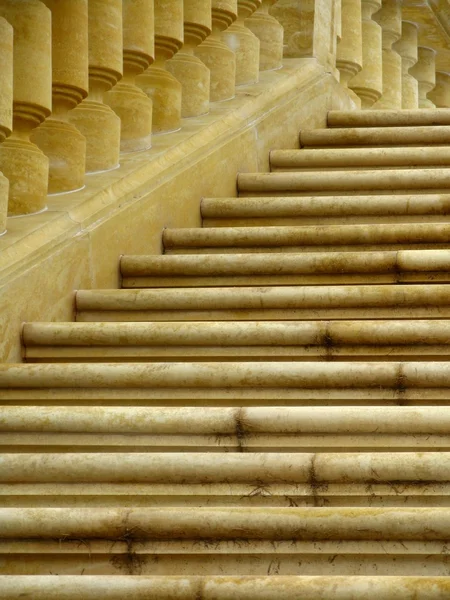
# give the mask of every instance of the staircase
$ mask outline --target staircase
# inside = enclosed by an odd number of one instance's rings
[[[271,151],[271,172],[238,175],[239,198],[203,198],[201,206],[204,228],[164,230],[164,256],[123,256],[120,261],[122,290],[78,290],[75,323],[26,323],[23,330],[25,364],[0,364],[1,431],[0,492],[0,600],[28,597],[38,600],[104,599],[213,600],[442,600],[450,598],[450,259],[450,109],[406,111],[330,112],[328,129],[300,132],[300,149]]]

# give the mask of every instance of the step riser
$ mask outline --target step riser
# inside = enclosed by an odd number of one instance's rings
[[[359,111],[331,111],[328,113],[327,120],[328,127],[379,127],[432,126],[446,126],[450,125],[450,110],[440,108],[438,109],[410,109],[406,111],[385,111],[381,110]]]
[[[380,127],[333,129],[302,130],[299,137],[300,148],[305,147],[311,148],[342,147],[352,146],[356,147],[373,146],[405,146],[410,145],[422,147],[426,145],[450,145],[450,127],[446,126],[434,127],[421,126],[413,127],[392,127],[386,128]]]

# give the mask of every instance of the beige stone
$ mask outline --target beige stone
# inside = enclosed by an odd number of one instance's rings
[[[433,48],[418,46],[418,60],[416,64],[410,71],[412,75],[418,80],[419,108],[435,108],[435,105],[427,96],[430,91],[434,89],[436,82],[435,60],[436,52]]]
[[[373,14],[381,7],[381,0],[362,0],[361,6],[362,16],[362,68],[360,72],[352,78],[348,84],[349,88],[355,92],[361,99],[361,105],[363,109],[369,108],[380,98],[383,89],[382,78],[382,37],[381,28],[373,18]]]
[[[68,119],[68,112],[77,106],[88,94],[88,5],[87,0],[76,2],[69,0],[42,0],[51,11],[52,23],[52,70],[53,74],[52,97],[52,115],[40,127],[33,131],[31,139],[44,153],[49,159],[49,194],[73,191],[84,186],[86,155],[86,139]]]
[[[221,33],[227,29],[237,18],[237,0],[212,0],[212,33],[195,51],[196,56],[207,66],[210,71],[210,98],[211,102],[217,102],[232,99],[235,94],[236,70],[236,58],[235,54],[222,40]]]
[[[436,84],[433,90],[429,94],[429,99],[434,103],[437,108],[450,108],[450,73],[448,72],[436,71]]]
[[[166,68],[166,62],[174,56],[182,46],[184,38],[183,29],[183,0],[154,0],[155,28],[155,62],[141,75],[136,78],[136,84],[153,100],[153,133],[164,133],[176,131],[181,127],[181,103],[182,87],[179,81]]]
[[[190,0],[184,0],[184,44],[182,48],[166,65],[167,70],[175,76],[182,86],[182,100],[181,113],[182,117],[194,117],[209,113],[210,91],[210,72],[206,66],[194,53],[198,45],[204,41],[211,32],[211,0],[198,0],[194,2]]]
[[[125,0],[122,5],[123,15],[123,78],[109,91],[105,95],[105,104],[109,105],[119,117],[121,122],[121,141],[120,148],[122,152],[140,151],[151,147],[152,121],[153,104],[151,100],[135,83],[136,77],[148,68],[154,59],[154,23],[153,0]]]
[[[342,11],[342,25],[341,38],[337,47],[336,65],[340,73],[340,81],[344,87],[346,87],[352,95],[352,98],[357,102],[357,106],[360,106],[360,99],[353,91],[348,88],[349,81],[362,69],[362,23],[361,2],[352,0],[342,0],[341,13]]]
[[[402,35],[399,41],[395,43],[395,50],[401,56],[402,64],[402,109],[418,109],[418,84],[417,79],[410,74],[410,69],[417,63],[418,57],[418,28],[416,24],[408,21],[402,21]]]
[[[25,0],[18,5],[14,0],[4,0],[0,6],[0,16],[4,17],[14,28],[14,54],[13,97],[14,101],[13,122],[13,133],[0,147],[0,169],[9,180],[10,185],[8,211],[12,216],[38,212],[45,208],[48,186],[48,159],[37,146],[30,141],[31,130],[40,124],[51,113],[51,13],[43,3],[38,0]]]
[[[260,41],[260,58],[259,71],[278,69],[282,67],[283,49],[283,40],[284,32],[283,28],[280,24],[273,16],[269,14],[269,8],[278,0],[262,0],[261,5],[251,17],[245,20],[246,27],[252,31]]]
[[[258,38],[245,24],[245,20],[253,14],[261,4],[261,0],[238,0],[238,19],[223,33],[222,37],[225,42],[235,54],[236,58],[236,85],[250,85],[258,82],[259,76],[260,50],[260,43]]]
[[[119,163],[120,135],[120,119],[103,101],[105,92],[112,88],[122,77],[122,2],[118,0],[92,0],[88,3],[89,55],[89,96],[78,107],[71,111],[69,118],[70,122],[77,127],[86,139],[86,172],[90,173],[109,170],[117,168]]]
[[[375,15],[375,19],[380,25],[382,29],[382,97],[374,103],[373,109],[398,109],[402,108],[402,60],[396,51],[393,46],[401,37],[402,20],[401,11],[401,0],[383,0],[381,10]]]

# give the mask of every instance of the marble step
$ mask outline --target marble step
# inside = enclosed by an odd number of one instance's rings
[[[450,280],[450,250],[404,250],[394,251],[278,253],[212,254],[199,257],[194,254],[161,256],[145,255],[123,256],[120,262],[123,288],[172,287],[195,287],[241,285],[307,285],[381,283],[443,283]]]
[[[302,130],[299,135],[299,148],[307,147],[312,148],[343,147],[352,146],[356,147],[373,146],[403,146],[446,145],[450,144],[450,126],[415,126],[385,127],[381,126],[320,129]]]
[[[450,448],[450,410],[448,406],[297,406],[203,407],[201,412],[192,407],[88,406],[55,406],[43,403],[37,406],[3,406],[0,424],[0,446],[4,456],[8,452],[88,452],[92,453],[143,452],[204,452],[217,453],[318,452],[448,452]]]
[[[79,290],[76,294],[76,320],[82,322],[131,321],[135,322],[156,321],[243,321],[339,319],[372,319],[450,318],[450,286],[437,284],[404,284],[400,285],[305,286],[193,288],[134,289],[124,290]]]
[[[26,596],[38,600],[121,600],[127,598],[134,600],[326,600],[357,599],[362,600],[447,600],[450,594],[450,583],[448,577],[356,576],[312,576],[212,577],[136,576],[116,575],[112,581],[111,576],[43,575],[39,576],[0,576],[0,600],[23,600]]]
[[[357,246],[359,250],[378,249],[396,249],[399,245],[406,250],[419,246],[423,248],[441,247],[444,249],[450,245],[450,224],[446,223],[373,223],[371,224],[346,224],[294,226],[191,228],[164,229],[162,238],[165,254],[195,253],[202,252],[215,253],[265,252],[270,251],[277,252],[317,250],[328,251],[350,250]]]
[[[304,322],[284,321],[270,322],[194,322],[114,323],[28,323],[23,326],[24,359],[30,362],[138,361],[205,360],[295,360],[379,360],[381,356],[388,360],[448,360],[450,349],[450,320],[324,321],[326,320]]]
[[[273,401],[277,404],[309,404],[325,400],[330,404],[356,401],[366,405],[368,400],[378,403],[427,403],[433,401],[447,405],[450,401],[448,390],[450,386],[450,364],[443,362],[397,362],[393,361],[371,362],[259,362],[239,362],[221,363],[214,362],[146,363],[80,363],[0,364],[0,400],[8,404],[12,400],[27,404],[37,399],[58,400],[86,400],[95,398],[113,405],[115,401],[129,399],[190,405],[190,401],[231,405]]]
[[[310,196],[285,196],[238,198],[203,198],[201,202],[201,211],[204,227],[302,225],[374,223],[403,223],[447,221],[450,210],[450,194],[424,194],[420,195],[396,194],[392,195]]]
[[[314,193],[320,196],[334,192],[345,192],[351,194],[359,194],[365,191],[371,193],[378,191],[387,194],[404,191],[409,192],[417,190],[426,191],[440,190],[444,192],[450,187],[450,169],[446,168],[417,169],[369,169],[353,170],[351,166],[348,170],[260,173],[240,173],[237,178],[238,194],[246,197],[282,194],[295,196]]]
[[[305,171],[317,169],[341,169],[348,170],[356,168],[392,168],[401,167],[405,168],[428,167],[450,167],[450,148],[445,146],[429,147],[354,148],[324,149],[288,149],[272,150],[269,156],[271,171],[287,171],[292,170]]]
[[[420,126],[443,126],[450,125],[450,109],[445,109],[439,108],[437,109],[384,110],[356,111],[332,111],[328,112],[327,121],[328,127],[398,127],[411,126],[415,127]]]

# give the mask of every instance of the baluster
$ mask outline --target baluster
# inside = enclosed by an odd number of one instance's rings
[[[221,38],[221,33],[227,29],[237,18],[237,0],[212,0],[212,33],[195,51],[196,56],[207,66],[210,71],[210,100],[213,102],[226,100],[234,97],[235,93],[236,63],[235,53],[225,44]]]
[[[104,103],[104,95],[122,78],[122,54],[123,50],[122,23],[122,0],[88,0],[89,65],[89,95],[80,105],[70,112],[69,119],[81,132],[86,137],[86,173],[111,170],[119,166],[120,138],[120,119],[108,105]]]
[[[434,103],[437,108],[450,108],[450,72],[436,71],[435,77],[436,79],[436,83],[435,87],[429,94],[429,99]]]
[[[418,28],[416,24],[408,21],[402,21],[402,35],[400,39],[395,45],[395,49],[401,57],[402,61],[402,109],[418,109],[418,82],[409,72],[412,67],[416,64],[418,57]]]
[[[41,123],[51,112],[52,75],[51,70],[51,12],[40,0],[23,0],[19,3],[14,0],[2,0],[0,4],[0,16],[4,17],[13,27],[13,133],[0,146],[0,169],[9,180],[10,187],[8,209],[10,215],[22,215],[38,212],[45,209],[48,187],[48,159],[40,149],[30,141],[31,131]]]
[[[195,117],[209,113],[210,93],[210,71],[206,66],[195,54],[195,49],[211,34],[211,0],[198,0],[194,3],[190,0],[184,0],[184,44],[182,48],[166,65],[167,70],[174,75],[181,84],[182,90],[181,113],[182,117]]]
[[[362,16],[362,70],[350,80],[348,84],[349,89],[353,90],[361,100],[361,107],[365,109],[369,108],[381,97],[382,91],[382,37],[381,28],[378,23],[373,20],[372,16],[381,6],[381,0],[362,0],[361,6]]]
[[[419,102],[419,108],[435,108],[435,104],[426,96],[435,86],[436,82],[435,59],[436,53],[434,49],[428,47],[418,46],[418,60],[415,66],[409,72],[418,80]]]
[[[249,18],[245,19],[245,24],[256,36],[260,41],[260,54],[259,71],[275,70],[282,67],[283,49],[283,41],[284,31],[282,26],[273,16],[269,14],[269,8],[278,0],[263,0],[260,8]]]
[[[88,0],[41,0],[51,10],[52,28],[52,115],[32,133],[31,140],[42,150],[49,160],[49,181],[48,192],[54,194],[76,190],[84,187],[86,156],[86,139],[68,119],[69,114],[88,94]]]
[[[399,40],[401,36],[401,0],[383,0],[382,8],[375,17],[382,28],[382,48],[383,90],[381,98],[373,105],[372,109],[401,109],[402,105],[402,61],[400,56],[393,48],[393,44]]]
[[[343,86],[348,89],[349,93],[359,107],[362,101],[353,91],[348,88],[348,82],[362,69],[362,21],[361,4],[360,0],[342,0],[341,11],[341,38],[337,47],[337,56],[336,65],[340,73],[340,80]]]
[[[154,19],[153,0],[123,0],[123,77],[112,90],[105,93],[105,101],[121,119],[121,134],[120,151],[125,152],[141,151],[151,147],[153,105],[151,100],[135,83],[136,77],[145,71],[154,60]]]
[[[173,57],[183,45],[183,0],[155,0],[154,4],[155,16],[155,62],[141,75],[136,78],[136,83],[153,101],[153,133],[166,133],[178,130],[181,126],[181,101],[182,87],[179,81],[166,68],[166,62]]]
[[[238,0],[238,19],[222,34],[222,38],[232,51],[234,51],[236,56],[236,85],[247,85],[256,83],[259,79],[259,67],[260,45],[259,40],[245,24],[245,19],[249,18],[261,4],[261,0]]]

